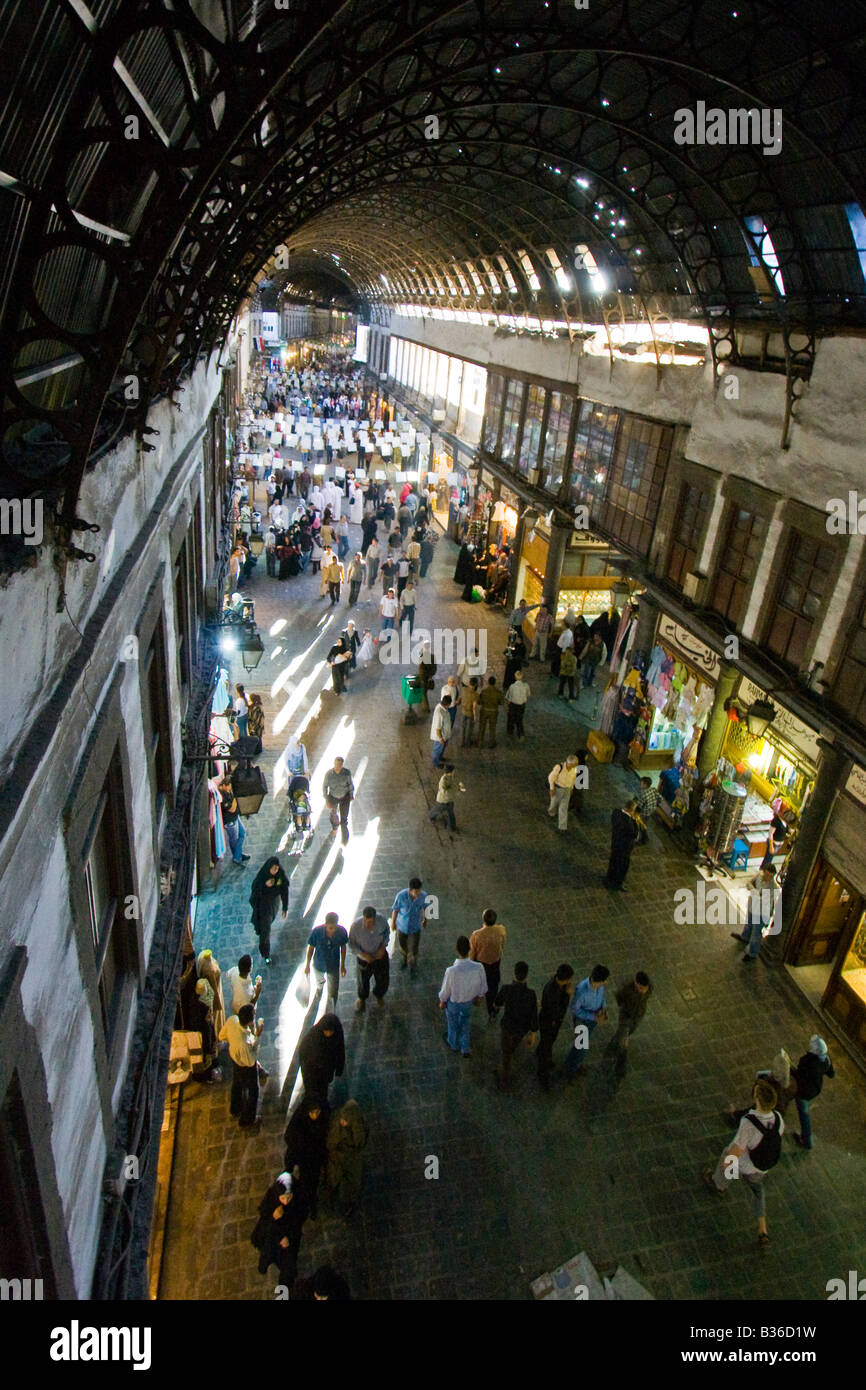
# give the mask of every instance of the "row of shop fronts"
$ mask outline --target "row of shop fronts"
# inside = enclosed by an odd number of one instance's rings
[[[770,860],[793,905],[771,950],[807,995],[866,1061],[866,768],[824,741],[821,728],[810,727],[673,617],[640,577],[629,575],[629,557],[649,557],[665,476],[674,446],[675,429],[528,379],[511,379],[490,370],[487,377],[487,405],[478,450],[434,435],[429,468],[440,481],[439,519],[454,539],[465,539],[476,551],[479,567],[506,550],[512,574],[507,602],[547,603],[554,615],[554,634],[581,616],[589,625],[606,614],[612,621],[609,678],[600,700],[598,729],[612,738],[638,773],[651,775],[663,797],[657,814],[675,833],[682,825],[693,831],[703,872],[729,885],[732,897]],[[574,524],[574,510],[584,503],[609,540]],[[748,711],[770,702],[774,717],[763,729],[750,727]],[[695,555],[683,552],[681,570],[694,565]],[[695,514],[691,528],[696,534],[703,518]],[[531,615],[525,633],[534,636]],[[678,523],[674,539],[686,535]]]

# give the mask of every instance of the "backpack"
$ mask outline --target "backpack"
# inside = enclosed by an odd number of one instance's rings
[[[762,1138],[757,1146],[749,1151],[749,1155],[754,1166],[759,1172],[766,1173],[778,1163],[781,1153],[781,1119],[778,1111],[773,1111],[776,1122],[774,1127],[765,1127],[753,1113],[747,1113],[745,1117],[761,1133]]]

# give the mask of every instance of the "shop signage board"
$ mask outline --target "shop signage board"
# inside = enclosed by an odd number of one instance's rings
[[[776,698],[768,695],[749,679],[742,677],[739,686],[738,697],[745,704],[750,704],[757,700],[767,700],[775,706],[778,714],[767,734],[771,742],[773,728],[804,756],[817,766],[819,759],[818,735],[785,709],[780,706]]]
[[[705,676],[717,681],[720,669],[720,659],[713,651],[667,615],[662,615],[659,621],[656,640],[661,644],[673,647],[679,651],[687,661],[691,663],[699,675]]]
[[[845,792],[862,804],[866,806],[866,769],[855,765],[851,771],[845,786]]]
[[[519,513],[521,506],[521,499],[509,488],[502,486],[499,500],[506,506],[510,507]]]

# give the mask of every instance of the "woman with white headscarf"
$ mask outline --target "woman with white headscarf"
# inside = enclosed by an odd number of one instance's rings
[[[204,949],[199,954],[196,961],[196,973],[198,980],[205,980],[208,984],[213,997],[210,1006],[212,1010],[214,1031],[218,1035],[226,1019],[221,982],[221,972],[218,964],[210,949]]]
[[[290,783],[292,777],[297,775],[309,776],[309,764],[306,749],[300,736],[291,735],[283,755],[287,779]]]
[[[309,1199],[303,1183],[288,1172],[282,1172],[268,1189],[259,1205],[259,1216],[250,1238],[260,1257],[258,1267],[260,1274],[266,1275],[271,1265],[275,1265],[279,1271],[280,1283],[290,1285],[297,1276],[297,1259],[304,1223],[309,1213]]]

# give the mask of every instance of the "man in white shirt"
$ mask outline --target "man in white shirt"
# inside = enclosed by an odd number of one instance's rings
[[[744,1182],[753,1202],[756,1217],[759,1243],[763,1248],[770,1244],[767,1228],[765,1197],[763,1184],[766,1173],[777,1163],[781,1148],[781,1138],[784,1132],[784,1122],[777,1108],[778,1096],[776,1088],[770,1081],[759,1079],[753,1089],[753,1106],[743,1117],[733,1141],[721,1155],[714,1171],[707,1171],[702,1175],[708,1187],[718,1195],[724,1195],[731,1181],[737,1177]]]
[[[558,816],[558,829],[563,832],[567,830],[569,804],[579,768],[579,760],[576,754],[570,754],[563,763],[556,763],[548,777],[548,782],[551,798],[548,810],[549,817]]]
[[[393,588],[389,588],[379,604],[379,610],[383,620],[380,634],[395,628],[395,620],[398,610],[398,604]]]
[[[483,998],[487,991],[487,979],[484,967],[480,962],[469,960],[470,942],[465,935],[458,938],[456,944],[457,958],[451,966],[446,969],[439,993],[440,1009],[446,1010],[447,1026],[446,1044],[455,1052],[459,1052],[465,1057],[470,1056],[470,1028],[472,1006]]]
[[[507,734],[516,733],[521,742],[524,738],[524,717],[525,707],[530,695],[530,689],[528,683],[523,680],[521,671],[517,669],[513,683],[506,689],[505,698],[507,705]]]
[[[226,977],[232,992],[232,1007],[234,1014],[238,1014],[241,1007],[248,1003],[255,1008],[262,986],[261,976],[257,976],[254,983],[251,977],[252,959],[250,955],[246,954],[239,959],[237,966],[228,969]]]
[[[434,767],[444,767],[444,756],[447,743],[451,735],[452,729],[450,714],[451,699],[446,694],[436,706],[433,713],[429,738],[433,743],[432,759]]]
[[[264,1024],[261,1018],[253,1028],[254,1012],[252,1004],[244,1004],[237,1015],[229,1016],[218,1034],[220,1041],[227,1041],[233,1068],[233,1076],[230,1103],[230,1114],[239,1119],[239,1127],[248,1127],[260,1122],[256,1114],[258,1102],[258,1049]]]

